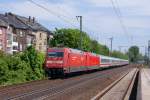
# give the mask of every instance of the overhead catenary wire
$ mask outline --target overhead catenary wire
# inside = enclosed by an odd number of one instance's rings
[[[63,17],[67,17],[66,16],[58,14],[59,13],[56,13],[49,9],[40,4],[39,4],[32,0],[26,0],[33,4],[39,7],[40,8],[41,8],[49,13],[54,15],[65,22],[71,25],[72,26],[77,28],[79,26],[74,25],[73,23],[68,20],[67,20]]]
[[[128,34],[127,28],[124,23],[122,19],[123,18],[119,5],[115,0],[115,2],[112,0],[110,0],[110,1],[112,5],[112,7],[118,19],[123,31],[123,33],[129,37]],[[117,4],[117,8],[116,6]],[[116,4],[116,5],[115,6],[115,4]]]
[[[52,14],[65,22],[76,28],[79,28],[79,26],[74,24],[75,23],[72,23],[72,21],[71,21],[67,19],[71,19],[70,18],[61,14],[59,14],[47,8],[40,4],[39,4],[32,0],[26,0],[33,4],[46,11],[51,14]],[[91,30],[88,30],[90,29],[84,26],[83,27],[83,28],[93,33],[93,34],[96,32],[92,32]],[[60,8],[59,7],[59,9],[60,9]],[[74,22],[76,21],[73,21]]]

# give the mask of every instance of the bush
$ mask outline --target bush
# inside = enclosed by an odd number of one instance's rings
[[[2,52],[0,52],[0,81],[0,85],[8,85],[13,84],[20,83],[28,81],[41,79],[45,77],[45,73],[43,67],[44,60],[45,56],[44,54],[38,52],[31,46],[32,47],[28,47],[23,53],[19,53],[14,55],[7,55]]]
[[[7,82],[8,78],[8,71],[9,73],[7,62],[6,64],[6,60],[5,62],[1,57],[0,60],[0,84],[2,84],[6,82]]]
[[[30,65],[30,66],[32,70],[32,74],[34,74],[30,76],[32,76],[31,79],[33,80],[40,79],[44,78],[44,73],[45,75],[43,68],[44,58],[45,60],[44,54],[40,53],[35,50],[35,47],[34,49],[31,45],[30,47],[28,47],[26,51],[22,54],[21,59]]]

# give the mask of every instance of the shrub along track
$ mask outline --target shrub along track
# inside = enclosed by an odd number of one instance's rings
[[[13,86],[9,86],[5,88],[0,88],[0,98],[3,99],[19,99],[23,100],[32,99],[57,99],[55,100],[62,99],[68,100],[73,99],[89,99],[97,93],[102,90],[118,78],[122,75],[126,73],[133,68],[130,67],[132,66],[126,66],[122,67],[116,68],[100,71],[94,73],[81,75],[76,77],[73,77],[65,79],[47,80],[32,82],[30,83]]]

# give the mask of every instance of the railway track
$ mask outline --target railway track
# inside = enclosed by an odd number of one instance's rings
[[[133,70],[127,73],[111,84],[102,91],[92,98],[91,100],[111,100],[109,99],[114,100],[129,100],[131,95],[131,94],[134,84],[135,81],[138,73],[140,71],[136,68],[133,69]]]
[[[72,94],[78,93],[76,91],[83,93],[83,91],[86,91],[87,87],[91,87],[89,86],[98,84],[102,87],[106,87],[107,86],[114,81],[123,74],[125,74],[131,70],[131,68],[123,67],[119,68],[116,68],[93,73],[79,76],[66,79],[60,80],[54,80],[44,81],[37,84],[34,83],[34,85],[32,84],[24,85],[21,87],[22,86],[12,87],[14,88],[9,87],[9,91],[7,90],[3,92],[0,89],[0,96],[2,100],[39,100],[47,99],[47,100],[51,99],[58,100],[58,98],[63,96],[63,99],[69,100],[70,99],[74,96]],[[65,95],[67,92],[67,96]],[[96,88],[100,86],[95,87]],[[73,93],[74,91],[75,93]],[[90,98],[89,96],[88,98]]]

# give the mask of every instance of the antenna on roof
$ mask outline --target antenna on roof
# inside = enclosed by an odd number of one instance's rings
[[[35,17],[33,17],[33,23],[35,23]]]
[[[31,16],[29,16],[29,22],[31,22]]]

